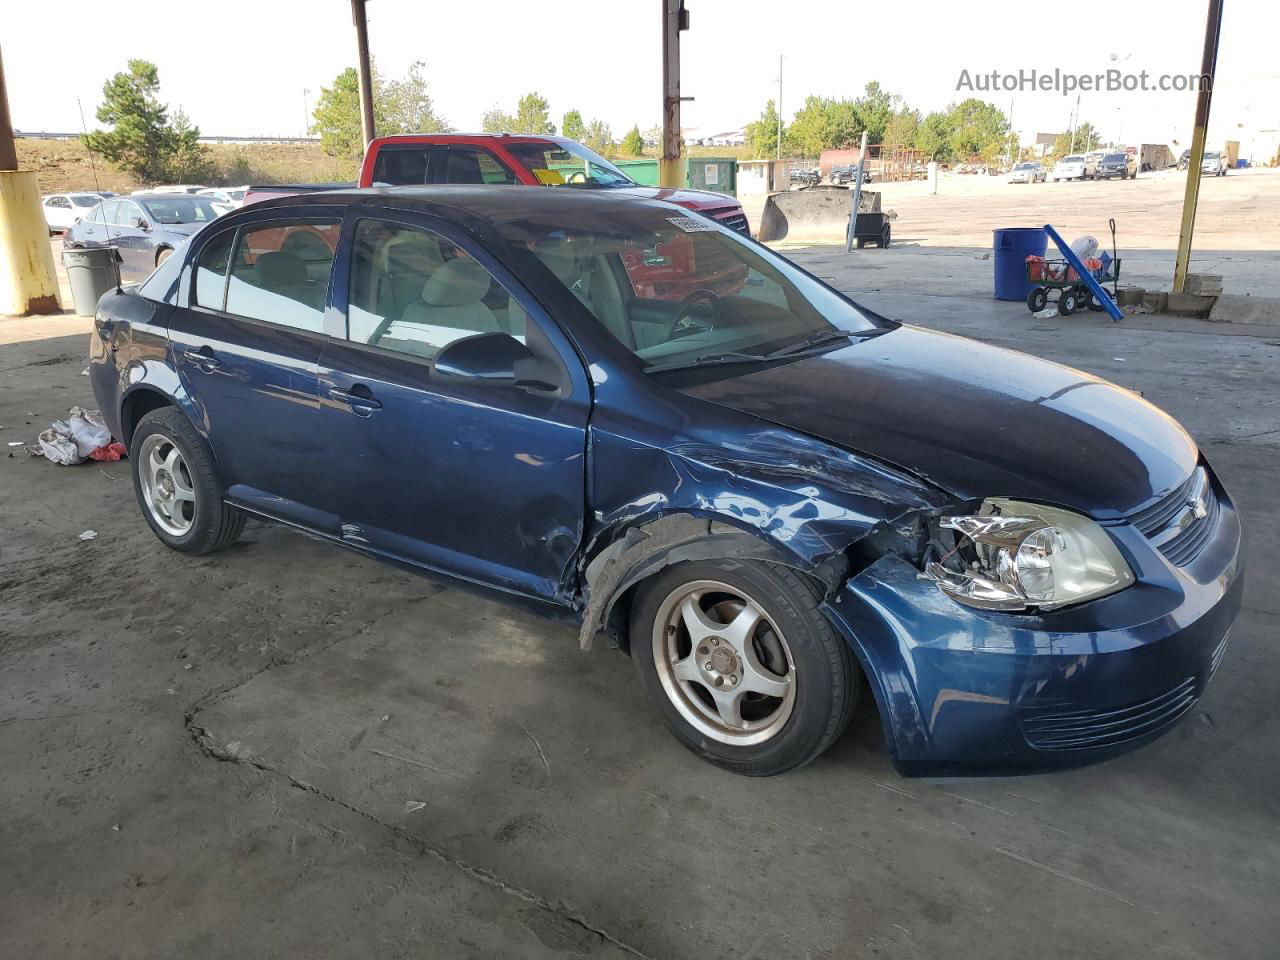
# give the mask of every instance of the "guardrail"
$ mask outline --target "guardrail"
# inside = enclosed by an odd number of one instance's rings
[[[199,142],[208,143],[319,143],[319,137],[279,136],[210,136],[199,136]],[[14,130],[14,138],[69,140],[80,138],[82,134],[78,132],[44,131]]]

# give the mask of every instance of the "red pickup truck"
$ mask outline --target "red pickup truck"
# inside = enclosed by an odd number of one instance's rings
[[[497,134],[411,134],[375,138],[366,149],[359,180],[359,187],[460,183],[483,184],[514,184],[619,189],[635,196],[668,201],[702,213],[739,232],[749,234],[748,222],[741,206],[733,197],[708,191],[641,186],[615,166],[575,140],[553,136]]]

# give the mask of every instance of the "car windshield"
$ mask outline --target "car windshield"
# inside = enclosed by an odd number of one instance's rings
[[[1219,153],[1215,152],[1205,152],[1203,156],[1205,160],[1215,160],[1219,158]]]
[[[1069,156],[1064,158],[1059,162],[1064,163],[1082,163],[1084,160],[1084,158],[1080,156]]]
[[[1015,166],[1014,170],[1027,170],[1034,169],[1034,164],[1030,163],[1020,163]]]
[[[706,219],[674,208],[647,205],[588,211],[586,215],[527,215],[498,224],[504,238],[518,250],[527,251],[615,337],[650,370],[729,363],[762,363],[847,342],[847,338],[879,333],[884,329],[853,303],[777,255]]]
[[[71,195],[70,198],[73,204],[78,207],[92,207],[101,202],[101,198],[95,195]]]
[[[507,149],[544,185],[588,187],[631,187],[637,185],[635,181],[609,162],[585,146],[574,142],[560,143],[545,142],[541,143],[519,143],[507,145]]]
[[[202,223],[214,220],[219,214],[208,198],[178,194],[172,197],[156,198],[143,201],[143,205],[151,216],[160,223],[169,224]]]
[[[1109,163],[1121,163],[1125,162],[1125,156],[1121,154],[1112,154],[1104,157],[1102,162]]]

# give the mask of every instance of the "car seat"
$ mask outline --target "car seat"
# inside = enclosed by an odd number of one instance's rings
[[[405,323],[430,325],[480,333],[502,331],[492,310],[482,302],[489,289],[491,280],[486,270],[468,258],[457,258],[447,262],[432,274],[422,286],[421,300],[406,307],[401,319]]]

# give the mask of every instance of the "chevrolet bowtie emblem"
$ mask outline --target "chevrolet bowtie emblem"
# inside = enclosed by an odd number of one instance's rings
[[[1203,498],[1199,497],[1194,497],[1188,500],[1188,504],[1195,519],[1203,519],[1207,516],[1208,508]]]

